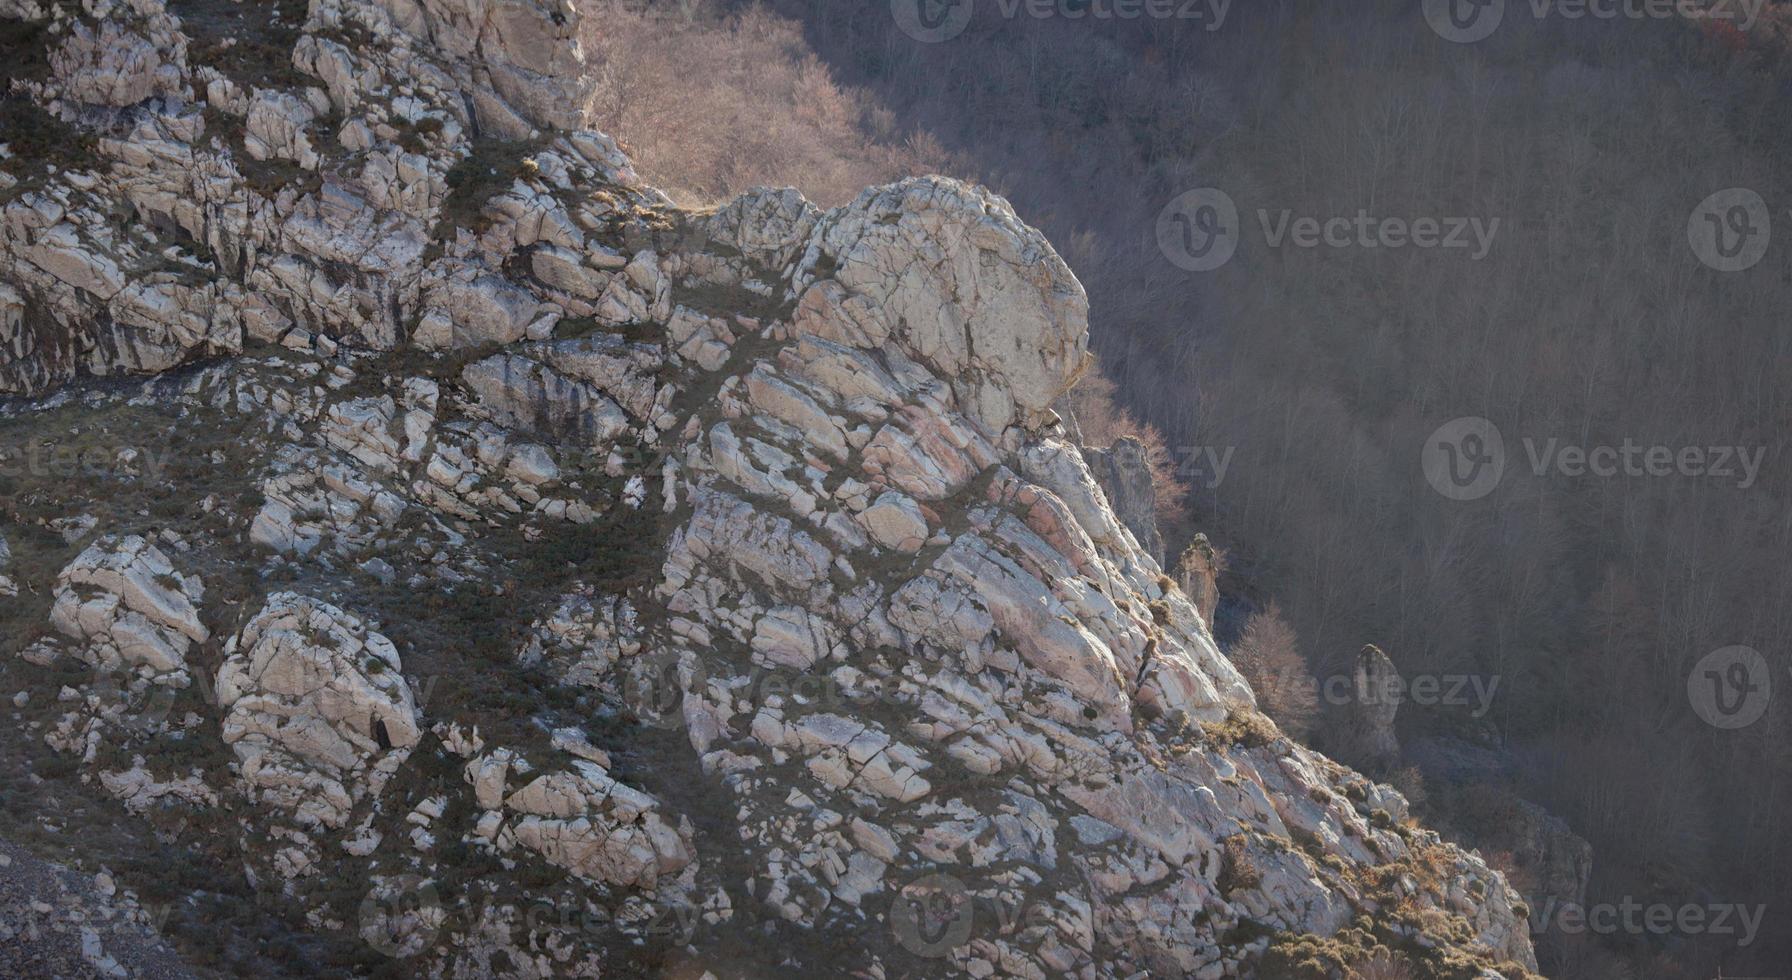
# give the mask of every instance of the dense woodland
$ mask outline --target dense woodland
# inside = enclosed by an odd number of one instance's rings
[[[1776,672],[1792,664],[1792,475],[1782,443],[1792,428],[1792,234],[1784,232],[1754,269],[1726,274],[1705,267],[1688,247],[1687,218],[1707,194],[1737,185],[1758,191],[1778,221],[1792,222],[1791,5],[1769,3],[1749,30],[1679,19],[1565,20],[1513,3],[1495,36],[1475,44],[1447,44],[1427,27],[1417,0],[1236,3],[1218,31],[1176,21],[1007,18],[986,2],[961,37],[924,45],[900,32],[885,2],[779,0],[768,8],[672,4],[594,17],[590,54],[603,79],[598,122],[628,143],[645,175],[689,202],[715,201],[754,184],[794,184],[825,204],[904,173],[937,170],[990,184],[1052,238],[1088,289],[1102,374],[1087,402],[1116,401],[1084,422],[1091,441],[1140,430],[1158,441],[1173,550],[1199,529],[1229,554],[1216,633],[1237,655],[1300,656],[1319,678],[1347,670],[1363,643],[1380,645],[1406,675],[1462,673],[1499,680],[1491,712],[1411,706],[1400,717],[1404,744],[1441,734],[1498,750],[1518,774],[1506,784],[1444,788],[1409,770],[1392,772],[1438,822],[1469,839],[1515,794],[1548,807],[1595,847],[1590,901],[1765,903],[1761,937],[1744,949],[1730,936],[1538,936],[1549,976],[1596,978],[1771,974],[1792,962],[1792,707],[1782,694],[1759,723],[1731,732],[1705,725],[1688,705],[1687,677],[1706,652],[1737,643],[1762,651]],[[1462,250],[1267,247],[1256,211],[1302,215],[1499,218],[1498,236],[1483,259]],[[1758,477],[1534,475],[1525,441],[1583,446],[1732,446],[1765,452]],[[1485,416],[1503,432],[1510,458],[1503,483],[1481,500],[1450,501],[1426,484],[1419,453],[1432,430],[1458,416]],[[1186,273],[1159,253],[1155,226],[1167,201],[1199,186],[1226,190],[1247,229],[1237,256],[1215,272]],[[1325,717],[1283,719],[1324,746]],[[1202,449],[1232,453],[1219,480]]]

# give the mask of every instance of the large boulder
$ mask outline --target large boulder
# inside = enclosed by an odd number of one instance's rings
[[[1218,578],[1224,567],[1224,557],[1209,541],[1205,534],[1197,533],[1183,552],[1176,565],[1177,584],[1195,605],[1203,621],[1212,628],[1219,603]]]
[[[1593,848],[1589,842],[1575,833],[1565,821],[1537,804],[1516,799],[1516,814],[1509,831],[1514,879],[1520,882],[1530,903],[1539,907],[1553,898],[1554,907],[1584,908],[1593,864]]]
[[[178,573],[162,550],[139,535],[105,536],[92,543],[59,575],[51,622],[64,635],[77,641],[78,656],[96,667],[106,669],[126,668],[185,682],[189,649],[210,638],[197,610],[205,589],[199,577]]]
[[[115,108],[133,106],[153,97],[179,94],[185,90],[184,68],[185,40],[178,32],[167,31],[168,17],[159,17],[164,33],[159,39],[116,20],[106,20],[93,27],[78,21],[50,57],[52,69],[65,97],[82,104]]]
[[[345,824],[356,801],[376,793],[420,739],[418,713],[393,643],[338,606],[290,592],[271,594],[264,608],[227,642],[225,660],[217,680],[218,702],[224,713],[223,738],[235,751],[244,785],[254,797],[280,810],[302,827],[338,828]]]
[[[972,975],[1247,975],[1260,949],[1233,940],[1240,928],[1328,934],[1396,900],[1455,918],[1485,961],[1533,962],[1517,899],[1498,872],[1428,833],[1410,831],[1405,800],[1286,738],[1257,709],[1249,686],[1216,647],[1202,615],[1123,520],[1085,453],[1064,438],[1048,407],[1082,367],[1086,310],[1074,277],[999,199],[946,180],[922,179],[870,190],[851,206],[820,215],[793,273],[795,312],[760,337],[778,348],[747,363],[710,356],[691,322],[674,339],[694,370],[728,373],[681,430],[665,475],[667,512],[677,516],[654,596],[670,619],[649,635],[653,656],[617,660],[623,674],[650,658],[682,691],[681,718],[708,774],[732,793],[755,898],[782,919],[820,928],[844,927],[854,909],[945,891],[968,903],[1027,901],[1044,929],[931,944],[897,932]],[[762,191],[729,214],[770,213],[774,234],[748,245],[755,266],[775,256],[807,213]],[[1446,868],[1404,895],[1364,892],[1373,867]]]
[[[694,860],[694,850],[687,833],[672,826],[658,811],[659,801],[639,790],[616,781],[598,762],[575,759],[566,770],[541,774],[505,797],[502,810],[515,818],[504,828],[519,844],[541,854],[546,860],[583,878],[619,885],[653,887],[661,875],[676,873]]]
[[[1048,421],[1049,406],[1087,368],[1087,296],[1064,262],[1039,232],[1023,223],[1005,200],[982,188],[941,177],[923,177],[868,190],[850,205],[827,212],[820,218],[797,267],[794,282],[802,292],[795,320],[796,329],[864,350],[893,344],[951,385],[964,412],[996,434],[1013,423],[1039,428]]]

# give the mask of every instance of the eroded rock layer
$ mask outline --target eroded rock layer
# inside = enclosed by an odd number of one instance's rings
[[[799,966],[879,975],[1247,976],[1294,956],[1303,934],[1516,977],[1535,965],[1516,898],[1501,875],[1410,821],[1401,797],[1280,735],[1190,602],[1123,521],[1050,407],[1087,365],[1087,301],[1067,265],[999,196],[945,178],[908,179],[824,212],[791,191],[758,190],[713,211],[682,211],[638,180],[612,140],[581,128],[576,10],[545,5],[313,0],[299,24],[266,19],[240,44],[220,45],[233,11],[153,0],[82,6],[0,3],[0,16],[38,24],[43,67],[15,82],[18,116],[76,141],[52,151],[9,132],[0,172],[0,386],[11,431],[142,432],[169,425],[180,459],[109,452],[106,478],[179,489],[186,504],[157,508],[64,485],[55,517],[21,494],[10,512],[61,572],[39,583],[15,561],[0,584],[53,596],[16,676],[50,685],[34,731],[145,820],[215,821],[232,865],[266,893],[309,898],[308,924],[443,975],[594,975],[671,917],[687,926],[652,954],[728,972],[717,950],[728,934],[816,936]],[[527,913],[550,885],[559,905],[602,917],[602,930]],[[84,380],[171,372],[136,385]]]

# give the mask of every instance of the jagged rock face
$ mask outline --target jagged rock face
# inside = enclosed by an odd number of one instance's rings
[[[64,42],[51,53],[52,66],[70,98],[85,104],[110,107],[128,107],[154,97],[181,94],[185,88],[182,68],[185,58],[184,45],[177,41],[165,48],[159,48],[153,40],[112,20],[101,23],[97,32],[83,23],[75,23]]]
[[[1478,837],[1485,849],[1509,852],[1513,871],[1513,882],[1533,908],[1584,905],[1594,859],[1593,848],[1561,819],[1534,803],[1508,794],[1498,796],[1499,819],[1484,821]],[[1428,736],[1415,742],[1407,755],[1420,767],[1429,785],[1486,791],[1516,784],[1523,762],[1502,751],[1447,737]]]
[[[68,655],[85,667],[79,682],[58,692],[77,707],[44,736],[46,743],[92,764],[103,749],[164,728],[171,703],[195,681],[189,655],[211,635],[198,614],[206,592],[199,576],[178,570],[159,544],[137,535],[101,535],[57,575],[50,624],[55,634],[25,648],[20,657],[48,668]],[[121,787],[115,794],[133,808],[168,794],[216,802],[208,790],[178,777],[164,784],[129,772],[100,772],[101,782]]]
[[[59,576],[52,622],[61,633],[76,641],[81,659],[102,669],[140,669],[145,675],[184,687],[187,674],[186,655],[192,643],[205,641],[210,634],[198,617],[197,605],[203,598],[203,583],[196,577],[180,575],[158,547],[135,535],[120,539],[105,537],[91,545]]]
[[[181,21],[157,0],[135,0],[109,10],[97,33],[56,6],[23,14],[48,21],[54,54],[48,78],[24,83],[52,114],[68,119],[104,116],[129,135],[98,138],[99,167],[40,187],[0,170],[0,254],[12,273],[0,294],[0,392],[35,393],[78,374],[155,373],[196,357],[237,353],[246,340],[328,349],[337,340],[390,349],[415,332],[418,343],[449,347],[517,340],[531,324],[534,301],[495,272],[502,254],[514,246],[541,246],[534,263],[569,293],[561,315],[588,316],[607,279],[606,260],[585,241],[588,230],[637,204],[664,203],[658,192],[622,193],[608,203],[590,202],[574,217],[552,194],[576,180],[632,185],[633,173],[607,137],[586,131],[560,138],[561,155],[538,161],[544,185],[515,185],[486,204],[509,217],[502,242],[456,238],[427,256],[431,225],[449,202],[451,168],[468,155],[475,135],[525,138],[539,126],[575,127],[583,116],[577,9],[528,4],[316,3],[292,61],[318,84],[298,90],[270,89],[207,65],[189,67]],[[598,301],[612,315],[628,316],[620,289]],[[363,31],[382,42],[353,49],[335,39]],[[334,144],[352,152],[353,160],[324,159],[319,149]],[[116,206],[135,219],[121,224],[110,213]]]
[[[433,47],[457,81],[468,88],[480,126],[509,137],[527,136],[533,125],[575,129],[586,120],[585,107],[591,88],[578,40],[582,16],[579,5],[563,0],[486,3],[475,0],[377,0],[367,6],[384,17],[371,21],[376,35],[387,25]],[[330,17],[364,13],[361,4],[316,4],[312,15],[327,22]]]
[[[1554,898],[1557,905],[1584,906],[1593,863],[1593,849],[1587,841],[1574,833],[1565,821],[1537,805],[1525,800],[1517,800],[1518,817],[1509,834],[1515,845],[1512,852],[1515,870],[1531,878],[1533,900],[1539,904],[1547,898]]]
[[[1367,645],[1358,653],[1351,676],[1353,698],[1341,708],[1345,715],[1339,728],[1353,758],[1361,758],[1365,765],[1385,766],[1399,757],[1400,747],[1394,725],[1398,712],[1402,682],[1396,667],[1383,651],[1372,645]]]
[[[525,921],[520,875],[550,873],[584,898],[701,908],[704,929],[732,929],[736,908],[862,948],[855,968],[984,976],[1250,975],[1276,933],[1333,933],[1366,917],[1396,941],[1525,966],[1535,962],[1504,878],[1406,819],[1403,799],[1277,733],[1152,552],[1049,409],[1087,365],[1087,299],[1061,258],[995,194],[940,177],[904,180],[823,212],[792,191],[758,190],[708,214],[683,213],[637,180],[610,140],[590,131],[548,132],[495,151],[485,136],[567,124],[576,12],[541,6],[315,0],[291,58],[305,85],[254,84],[189,60],[180,21],[151,0],[98,17],[123,54],[95,57],[64,18],[51,33],[71,51],[30,93],[69,120],[102,108],[131,127],[97,141],[102,163],[1,189],[0,256],[8,261],[0,390],[34,393],[76,375],[161,371],[193,357],[253,352],[143,389],[196,425],[230,425],[249,451],[229,495],[207,496],[209,551],[297,583],[240,605],[199,731],[215,723],[234,765],[167,775],[150,760],[104,774],[103,786],[138,809],[239,799],[244,865],[292,895],[337,879],[366,883],[375,904],[402,890],[395,867],[425,879],[453,876],[452,854],[478,854],[492,900],[476,911],[363,916],[361,935],[440,973],[597,974],[587,938]],[[405,666],[444,658],[423,598],[474,587],[522,612],[526,634],[500,656],[672,732],[688,784],[616,761],[646,737],[619,721],[596,747],[539,704],[492,725],[490,703],[423,702]],[[205,595],[140,538],[122,537],[72,565],[56,617],[64,634],[123,663],[180,668]],[[346,576],[417,597],[412,646],[401,651],[357,609]],[[943,895],[953,907],[1027,909],[934,944],[905,909]],[[712,804],[722,841],[694,830],[693,800]],[[315,928],[357,931],[320,905]]]
[[[373,792],[401,765],[420,738],[417,714],[397,650],[383,635],[368,630],[356,617],[331,604],[290,593],[276,593],[229,645],[217,682],[218,707],[224,712],[222,738],[234,751],[251,794],[282,811],[301,826],[342,827],[362,790]]]
[[[1007,204],[984,190],[944,181],[908,181],[866,192],[850,206],[822,215],[791,280],[800,293],[794,326],[797,331],[866,351],[898,343],[921,365],[948,382],[966,414],[996,433],[1017,422],[1030,427],[1042,423],[1052,401],[1087,367],[1087,300],[1080,284],[1040,233],[1019,221]]]
[[[511,760],[503,753],[469,762],[468,777],[488,814],[496,815],[481,822],[495,841],[504,838],[542,854],[549,862],[584,878],[622,885],[653,886],[662,874],[673,874],[688,865],[694,856],[688,838],[656,812],[659,803],[650,796],[614,780],[596,760],[578,759],[567,770],[540,775],[504,796],[506,769]],[[514,819],[504,824],[506,813]]]
[[[548,660],[557,672],[571,683],[598,686],[622,658],[636,656],[642,649],[640,624],[636,611],[628,600],[613,596],[594,598],[589,587],[577,586],[578,591],[565,596],[554,611],[536,623],[519,659],[530,666]]]
[[[1158,526],[1156,493],[1145,445],[1133,437],[1121,437],[1109,448],[1081,447],[1094,477],[1123,525],[1132,532],[1140,547],[1160,564],[1164,563],[1164,542]]]
[[[1203,620],[1211,626],[1219,601],[1218,580],[1222,561],[1204,534],[1196,534],[1177,561],[1175,573],[1177,583],[1185,594],[1189,596]]]

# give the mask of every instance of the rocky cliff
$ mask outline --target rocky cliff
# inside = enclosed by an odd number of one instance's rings
[[[637,178],[614,142],[582,125],[577,7],[535,2],[324,0],[294,4],[0,0],[12,71],[0,165],[0,360],[9,584],[2,679],[16,692],[11,764],[114,800],[123,825],[243,883],[245,899],[335,946],[303,946],[315,964],[376,954],[440,975],[591,975],[621,965],[734,973],[778,967],[871,975],[1332,976],[1374,956],[1405,958],[1420,976],[1523,976],[1534,963],[1519,903],[1502,876],[1413,823],[1400,796],[1281,736],[1213,642],[1202,616],[1120,519],[1050,407],[1086,366],[1087,301],[1064,261],[996,195],[946,179],[909,179],[823,212],[792,191],[756,191],[713,211],[680,210]]]

